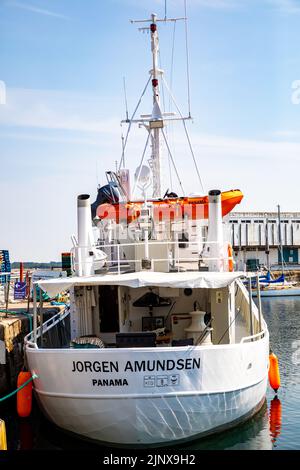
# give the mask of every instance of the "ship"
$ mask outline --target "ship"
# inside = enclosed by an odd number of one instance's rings
[[[72,263],[73,272],[71,276],[58,279],[38,280],[33,287],[34,318],[33,331],[24,339],[28,368],[34,376],[34,391],[40,406],[47,418],[64,430],[105,445],[123,447],[159,447],[197,439],[232,427],[254,415],[264,405],[267,385],[269,361],[269,332],[260,307],[256,307],[252,299],[250,281],[247,289],[243,281],[252,274],[234,270],[232,250],[225,237],[222,217],[241,200],[242,194],[238,189],[224,193],[216,188],[201,196],[178,195],[167,191],[163,194],[160,145],[167,120],[183,118],[165,115],[161,110],[159,89],[163,74],[158,67],[159,25],[167,21],[187,20],[159,18],[154,14],[142,21],[143,29],[150,34],[152,61],[149,83],[152,88],[153,112],[138,119],[126,118],[127,125],[143,123],[152,149],[149,168],[144,163],[144,152],[136,173],[135,184],[141,189],[142,197],[134,200],[124,182],[129,174],[124,168],[109,173],[108,185],[101,189],[94,204],[89,194],[80,194],[77,199],[77,236],[73,236]],[[41,289],[51,298],[65,291],[70,292],[70,303],[58,314],[44,322],[42,301],[37,302],[37,289]],[[152,195],[146,194],[152,185]]]

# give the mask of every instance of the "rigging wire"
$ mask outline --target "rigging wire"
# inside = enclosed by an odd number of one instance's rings
[[[187,4],[186,0],[184,0],[184,6],[185,26],[185,35],[186,55],[186,63],[187,83],[187,87],[188,103],[188,107],[189,117],[191,117],[190,95],[190,83],[189,64],[188,44],[188,36],[187,17]]]
[[[141,102],[144,95],[146,91],[148,86],[151,79],[151,74],[143,90],[139,100],[133,113],[129,122],[129,124],[126,135],[122,151],[122,156],[120,161],[119,170],[121,169],[123,163],[123,168],[125,165],[125,151],[128,139],[129,133],[131,128],[132,122]]]
[[[123,82],[124,94],[125,104],[126,116],[126,120],[130,119],[128,117],[128,104],[127,99],[126,88],[126,84],[125,77],[123,77]]]
[[[219,340],[217,344],[220,344],[222,340],[229,330],[233,323],[235,323],[236,320],[240,312],[240,310],[241,309],[237,308],[237,311],[234,318],[232,320],[229,325],[226,329],[223,334]]]
[[[191,153],[194,163],[198,178],[203,191],[204,192],[205,192],[201,177],[199,171],[198,167],[194,153],[190,139],[185,122],[184,118],[179,107],[178,106],[176,101],[169,87],[164,78],[163,76],[162,79],[163,80],[166,87],[180,116],[182,119],[183,124],[185,132],[188,142]]]
[[[166,111],[165,96],[163,82],[161,82],[162,99],[163,109],[165,113]],[[159,68],[162,69],[162,64],[160,50],[158,51],[159,63]]]
[[[173,191],[173,184],[172,173],[171,162],[169,152],[168,154],[168,164],[169,174],[170,186],[170,190]]]
[[[165,143],[170,157],[173,164],[176,175],[178,179],[178,181],[184,195],[184,190],[175,164],[170,148],[164,132],[162,128],[161,130],[162,134],[164,138]]]
[[[176,23],[178,22],[174,21],[173,29],[172,46],[171,56],[170,75],[170,89],[172,89],[173,85],[173,76],[174,58],[175,41]],[[169,113],[171,110],[171,97],[169,97]]]
[[[139,166],[139,171],[135,182],[134,185],[132,193],[132,200],[135,192],[135,190],[137,185],[140,177],[142,166],[144,159],[147,147],[148,147],[149,140],[150,138],[151,132],[152,131],[148,130],[148,134],[145,146],[143,152],[140,165]]]

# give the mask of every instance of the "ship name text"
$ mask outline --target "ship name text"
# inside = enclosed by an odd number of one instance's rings
[[[159,360],[139,360],[131,361],[129,360],[121,366],[118,361],[72,361],[72,372],[87,373],[99,372],[103,373],[134,372],[152,372],[180,370],[187,370],[200,369],[200,358],[180,358],[176,360],[171,359]]]

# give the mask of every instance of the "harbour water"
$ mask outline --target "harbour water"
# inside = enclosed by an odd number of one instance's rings
[[[193,442],[179,447],[187,450],[200,449],[251,449],[256,450],[281,449],[300,449],[300,409],[299,405],[300,389],[300,297],[286,297],[284,298],[270,298],[262,299],[264,315],[269,327],[270,335],[270,344],[279,359],[281,378],[281,387],[278,393],[278,399],[274,399],[275,393],[269,388],[265,404],[259,413],[245,423],[215,436]],[[0,409],[0,416],[6,423],[9,449],[61,449],[70,450],[74,449],[91,450],[98,450],[99,446],[70,436],[49,423],[41,414],[35,404],[32,416],[28,419],[19,419],[15,413],[14,398],[2,403]]]

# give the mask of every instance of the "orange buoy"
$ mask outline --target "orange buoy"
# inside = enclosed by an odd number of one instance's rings
[[[230,272],[233,272],[234,268],[233,255],[233,251],[232,246],[229,242],[228,247],[228,268]]]
[[[32,407],[32,381],[31,381],[17,392],[17,412],[20,417],[27,417],[30,415]],[[20,387],[32,377],[30,372],[21,371],[18,376],[17,385],[18,389]]]
[[[278,397],[276,396],[271,400],[270,404],[269,423],[270,434],[272,439],[273,444],[279,436],[281,432],[282,413],[281,408],[281,403]]]
[[[269,357],[269,381],[271,386],[275,392],[276,394],[280,386],[280,376],[278,360],[277,356],[271,351]]]

